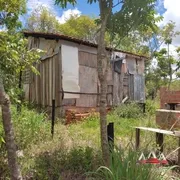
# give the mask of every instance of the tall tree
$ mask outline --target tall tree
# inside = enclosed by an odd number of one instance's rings
[[[31,14],[27,21],[26,28],[29,31],[47,32],[51,33],[55,33],[59,31],[59,25],[60,25],[58,20],[57,20],[55,15],[47,8],[43,6],[40,6],[35,9],[34,10]]]
[[[14,134],[11,116],[10,105],[10,101],[9,97],[5,91],[5,89],[8,89],[12,87],[17,87],[17,81],[19,73],[24,71],[26,68],[30,68],[34,71],[36,71],[36,69],[32,66],[33,62],[37,62],[40,57],[41,50],[39,53],[38,51],[33,49],[31,50],[27,50],[27,40],[22,38],[22,36],[17,33],[0,32],[0,44],[1,42],[0,49],[1,58],[0,65],[0,103],[2,110],[2,115],[3,125],[5,133],[5,142],[8,155],[8,163],[10,171],[11,179],[13,180],[17,180],[22,179],[20,169],[17,162],[16,147],[14,138]]]
[[[5,134],[5,143],[7,151],[8,160],[8,164],[10,172],[10,176],[12,180],[21,180],[22,178],[21,172],[17,160],[16,147],[14,138],[14,134],[11,116],[10,105],[10,100],[8,96],[5,91],[5,87],[6,83],[11,85],[13,79],[16,79],[16,76],[21,66],[30,65],[32,59],[36,59],[37,56],[34,57],[34,53],[32,52],[25,51],[26,53],[22,53],[28,42],[17,35],[16,36],[15,29],[21,26],[18,20],[20,14],[25,13],[25,0],[14,0],[4,1],[0,0],[0,25],[3,26],[6,30],[5,32],[1,31],[0,34],[0,52],[1,56],[0,63],[0,103],[2,115],[3,126]],[[22,57],[23,54],[28,56]],[[27,60],[23,59],[27,57]],[[22,59],[25,61],[22,63]]]
[[[14,27],[18,27],[22,24],[18,21],[19,15],[20,15],[26,12],[26,1],[24,0],[7,0],[9,1],[0,0],[0,26],[4,26],[9,30],[13,29]]]
[[[48,8],[41,6],[39,6],[33,11],[27,21],[26,26],[26,30],[31,31],[43,32],[54,33],[58,33],[74,37],[81,39],[90,41],[96,43],[97,41],[97,32],[98,26],[95,21],[95,19],[85,15],[79,15],[81,16],[76,15],[72,15],[69,19],[68,18],[64,24],[60,23],[56,17]]]
[[[85,40],[95,43],[97,42],[97,33],[98,27],[96,23],[94,18],[89,17],[89,16],[82,15],[80,16],[71,16],[64,24],[60,24],[59,28],[59,32],[65,35],[71,36],[74,37]]]
[[[179,77],[180,62],[179,59],[179,48],[175,48],[174,52],[170,52],[170,45],[172,44],[172,40],[180,33],[179,31],[176,31],[176,24],[171,21],[162,27],[161,26],[157,32],[156,31],[154,42],[155,46],[152,50],[152,54],[151,58],[153,58],[153,60],[147,67],[146,75],[146,79],[147,95],[153,97],[151,98],[155,98],[158,90],[161,86],[167,86],[170,88],[171,83],[173,79],[173,76]],[[151,65],[156,61],[156,65],[155,66]]]
[[[5,69],[6,65],[9,65],[4,61],[8,61],[10,57],[9,56],[8,51],[7,51],[10,44],[4,44],[7,43],[6,38],[7,36],[2,33],[1,32],[0,37],[1,44],[0,47],[1,54],[0,67],[0,103],[2,111],[3,129],[4,127],[5,135],[5,140],[8,157],[8,163],[10,171],[11,179],[14,180],[18,180],[22,179],[22,176],[17,161],[16,148],[14,138],[14,133],[11,120],[10,106],[10,102],[8,97],[5,92],[3,79],[4,75],[3,69]],[[15,27],[19,27],[18,19],[19,15],[25,12],[25,0],[15,0],[5,1],[1,0],[0,3],[0,25],[7,29],[7,30],[11,30],[15,28]],[[13,53],[14,55],[14,51],[12,51],[11,54]]]
[[[145,29],[150,26],[153,27],[155,22],[154,17],[155,13],[154,9],[154,5],[155,0],[138,0],[134,1],[130,0],[123,1],[119,0],[115,2],[112,0],[88,0],[87,2],[91,4],[94,2],[98,2],[99,6],[100,14],[100,25],[98,41],[97,59],[98,67],[97,67],[100,84],[100,123],[101,141],[102,153],[105,165],[109,166],[109,150],[107,136],[107,130],[106,107],[107,82],[106,74],[107,76],[107,69],[109,62],[110,54],[106,50],[105,45],[105,35],[107,30],[111,32],[113,38],[117,34],[121,34],[121,37],[127,36],[127,32],[131,29],[136,30],[140,26]],[[77,0],[56,0],[55,2],[63,7],[66,7],[67,3],[71,3],[75,4]],[[113,8],[119,6],[120,11],[113,13]]]

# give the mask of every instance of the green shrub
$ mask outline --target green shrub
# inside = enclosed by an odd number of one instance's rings
[[[152,165],[148,164],[143,164],[145,165],[139,164],[137,164],[137,161],[139,157],[139,153],[131,149],[127,150],[121,149],[117,149],[111,153],[111,163],[109,168],[102,166],[98,168],[96,172],[92,173],[94,174],[96,178],[94,179],[111,180],[135,180],[133,179],[140,180],[159,180],[163,177],[162,176],[160,172],[159,169]]]
[[[156,109],[158,109],[158,103],[155,101],[147,99],[146,102],[146,113],[151,116],[154,115],[155,115]]]
[[[4,132],[2,122],[1,120],[0,125],[0,148],[2,144],[3,145],[5,141],[4,140]]]
[[[94,170],[100,165],[101,159],[100,160],[101,155],[93,150],[92,148],[88,147],[82,148],[84,147],[79,147],[75,148],[75,146],[73,149],[65,151],[56,151],[52,153],[48,153],[48,152],[44,153],[38,157],[36,159],[34,168],[32,166],[31,170],[34,169],[34,175],[33,177],[38,180],[61,179],[63,173],[67,173],[68,175],[70,172],[72,177],[72,174],[78,174],[85,177],[85,173],[89,171],[93,171]]]
[[[67,169],[74,171],[79,171],[86,172],[92,170],[93,166],[92,161],[94,159],[93,155],[94,157],[93,149],[89,147],[84,148],[80,147],[79,148],[75,148],[71,149],[69,153],[67,155],[67,160],[66,165],[67,163]]]
[[[23,149],[28,147],[28,145],[31,146],[29,145],[37,144],[45,139],[51,138],[50,137],[50,121],[47,121],[47,118],[45,114],[43,113],[38,114],[38,113],[32,110],[27,109],[26,107],[22,107],[22,111],[20,114],[16,111],[16,107],[14,106],[12,106],[12,118],[14,126],[16,138],[16,142],[19,148]]]
[[[124,104],[121,105],[116,108],[115,107],[114,113],[117,114],[118,117],[125,118],[139,118],[143,116],[142,108],[136,103],[134,102],[130,102],[132,103]]]

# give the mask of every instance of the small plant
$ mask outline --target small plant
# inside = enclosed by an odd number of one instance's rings
[[[82,148],[84,147],[74,147],[73,149],[62,151],[59,150],[52,153],[48,153],[48,152],[42,154],[38,157],[36,158],[35,167],[34,166],[35,172],[33,177],[36,179],[44,179],[42,180],[51,179],[61,179],[63,173],[71,174],[72,177],[74,173],[75,174],[77,175],[84,176],[85,178],[85,173],[89,171],[92,171],[100,165],[101,159],[100,160],[101,155],[94,151],[92,148],[88,147]]]
[[[76,172],[80,171],[85,172],[89,171],[93,169],[93,164],[92,162],[94,158],[94,153],[92,148],[88,147],[84,148],[80,147],[79,148],[75,148],[71,149],[67,156],[67,169],[70,169]]]
[[[158,103],[154,101],[147,99],[146,102],[146,113],[151,116],[154,115],[155,115],[156,109],[158,109]]]
[[[99,167],[96,172],[92,173],[99,179],[106,180],[134,180],[132,179],[141,180],[160,180],[162,177],[161,173],[157,170],[159,169],[153,166],[154,165],[147,164],[143,165],[139,164],[137,164],[137,161],[139,157],[139,153],[131,149],[127,150],[121,149],[117,149],[113,151],[112,150],[111,159],[111,163],[109,168],[108,168],[104,166]]]
[[[29,110],[25,107],[21,107],[23,108],[21,114],[19,114],[14,106],[12,106],[12,116],[13,122],[15,126],[16,141],[19,148],[27,148],[27,146],[34,144],[36,144],[46,138],[50,137],[50,122],[46,121],[46,116],[43,112],[39,114],[32,110]]]
[[[138,104],[134,102],[130,102],[132,103],[124,104],[123,104],[118,107],[114,110],[114,113],[118,115],[117,116],[121,117],[122,118],[139,118],[143,116],[143,114],[142,110]]]

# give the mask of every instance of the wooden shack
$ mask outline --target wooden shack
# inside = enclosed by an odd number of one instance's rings
[[[73,108],[77,108],[83,111],[85,111],[90,108],[97,108],[99,105],[99,84],[97,70],[97,45],[89,42],[66,36],[57,34],[53,34],[34,32],[24,32],[25,37],[28,37],[28,49],[36,48],[43,49],[46,53],[41,58],[41,62],[35,65],[40,74],[36,75],[28,71],[24,75],[24,87],[26,100],[41,106],[49,108],[52,106],[52,99],[55,99],[58,115],[64,109]],[[132,53],[119,50],[114,50],[108,47],[107,50],[111,54],[110,65],[108,71],[107,82],[108,80],[107,106],[118,106],[126,96],[130,101],[136,101],[142,103],[146,102],[145,101],[144,62],[146,57],[137,55]]]

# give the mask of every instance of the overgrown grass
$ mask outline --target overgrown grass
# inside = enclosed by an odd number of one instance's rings
[[[148,164],[143,165],[137,163],[137,159],[139,158],[140,154],[139,152],[135,151],[131,148],[123,149],[125,148],[116,148],[113,152],[112,150],[110,167],[109,168],[102,166],[98,168],[96,172],[93,173],[97,179],[108,180],[156,180],[161,180],[165,177],[164,175],[166,174],[162,174],[161,170],[154,165]]]
[[[26,107],[22,107],[22,112],[20,113],[17,112],[15,107],[13,105],[12,107],[12,117],[14,125],[16,137],[16,141],[18,145],[18,148],[21,149],[29,148],[29,146],[33,145],[38,144],[46,139],[47,141],[50,137],[49,135],[50,129],[50,120],[49,122],[45,113],[38,113],[32,110],[27,109]]]
[[[29,172],[29,174],[33,175],[34,178],[39,180],[64,179],[62,178],[69,179],[73,178],[73,176],[78,176],[76,177],[85,179],[85,173],[89,171],[96,169],[101,163],[102,165],[101,160],[99,154],[91,148],[89,147],[75,147],[77,148],[73,148],[68,151],[61,151],[63,150],[54,151],[53,153],[47,152],[44,153],[39,155],[35,160],[35,165],[33,168],[34,170]]]
[[[58,119],[56,120],[54,138],[52,139],[50,131],[51,131],[50,122],[44,113],[38,114],[35,110],[23,107],[21,114],[18,114],[15,107],[12,107],[12,114],[15,131],[17,146],[18,150],[23,152],[20,158],[20,163],[24,176],[28,179],[48,180],[55,179],[86,179],[86,172],[93,171],[103,164],[102,163],[100,149],[100,137],[99,118],[97,114],[89,117],[80,122],[66,126],[61,123]],[[119,108],[107,115],[108,122],[114,122],[115,132],[115,142],[117,146],[122,148],[129,143],[133,146],[134,144],[134,126],[155,126],[154,115],[155,110],[153,104],[148,105],[148,110],[147,114],[143,114],[141,110],[136,104],[129,104],[128,107],[124,107],[123,113],[121,113],[121,108]],[[4,177],[8,177],[7,160],[4,146],[2,143],[0,162],[0,176],[3,170]],[[151,133],[142,133],[142,148],[152,149],[152,145],[155,140]],[[3,134],[2,128],[0,123],[0,134]],[[126,150],[124,155],[128,155]],[[133,116],[135,112],[137,115]]]

